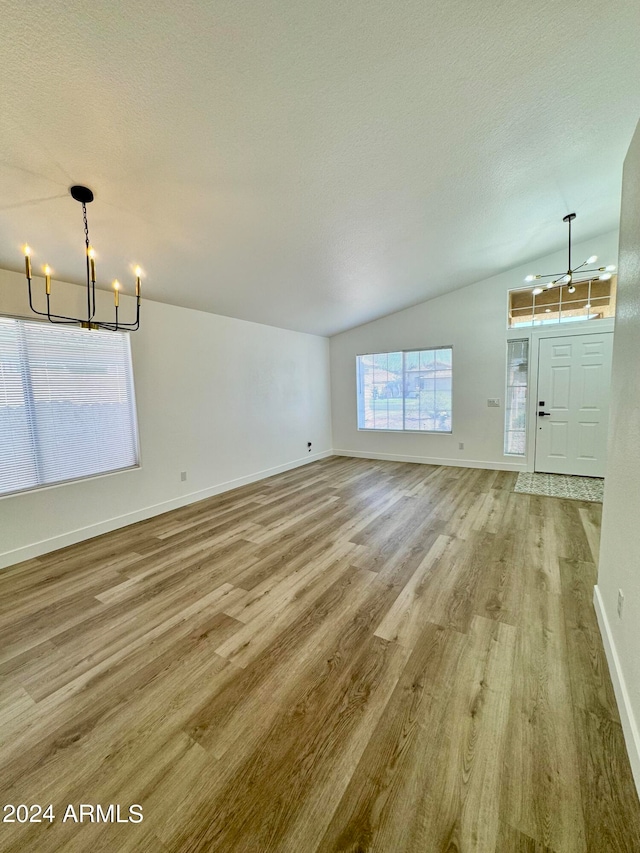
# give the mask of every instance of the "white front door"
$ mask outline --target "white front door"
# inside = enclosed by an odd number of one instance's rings
[[[541,339],[539,353],[536,432],[535,472],[605,477],[609,397],[613,333],[608,333],[569,336]]]

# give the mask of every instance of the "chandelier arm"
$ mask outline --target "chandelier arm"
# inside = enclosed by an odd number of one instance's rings
[[[67,317],[64,315],[59,315],[51,314],[50,309],[50,296],[47,292],[46,296],[47,302],[47,313],[46,315],[49,321],[53,324],[75,325],[78,321],[74,318]],[[61,319],[51,319],[56,317]]]
[[[132,331],[138,330],[140,322],[140,300],[138,297],[136,309],[136,321],[129,323],[124,323],[119,321],[118,314],[118,309],[116,308],[116,323],[99,322],[95,324],[100,328],[107,329],[111,331],[117,331],[121,330]]]
[[[140,311],[140,297],[137,297],[136,304],[136,320],[131,323],[124,323],[120,322],[118,325],[118,328],[132,331],[139,329]]]
[[[139,329],[139,320],[134,321],[136,322],[130,323],[126,323],[118,322],[118,325],[106,323],[99,323],[95,324],[102,328],[106,328],[112,331],[120,331],[118,330],[133,331]]]
[[[136,322],[130,323],[125,323],[119,322],[117,327],[113,324],[100,323],[96,325],[104,328],[108,328],[113,331],[117,331],[121,330],[128,331],[136,331],[139,327],[139,320],[134,321]]]
[[[115,323],[112,323],[104,321],[99,321],[97,322],[92,322],[91,325],[92,328],[101,329],[106,329],[110,331],[116,331]]]
[[[31,311],[42,316],[47,316],[47,313],[41,312],[34,308],[32,298],[32,292],[31,287],[32,279],[29,277],[27,277],[28,284],[28,288],[29,306]]]
[[[587,272],[601,272],[607,268],[602,267],[583,269],[588,262],[586,261],[574,270],[571,272],[576,272],[580,271],[583,274]]]
[[[123,323],[118,323],[117,327],[115,323],[100,322],[92,324],[92,325],[100,329],[104,329],[110,331],[119,331],[126,327]]]
[[[78,322],[75,318],[68,317],[64,315],[51,314],[49,310],[49,298],[47,297],[47,312],[42,312],[38,310],[33,306],[31,286],[32,279],[28,278],[28,283],[29,305],[31,311],[39,316],[46,317],[50,322],[55,323],[61,322],[67,324],[74,324]],[[53,318],[58,318],[55,320],[51,319]]]
[[[76,318],[68,317],[65,315],[60,315],[37,311],[36,309],[33,309],[33,313],[46,318],[52,323],[54,324],[58,323],[70,325],[79,325],[84,321],[80,321]]]
[[[77,319],[78,318],[68,317],[66,315],[48,314],[42,314],[42,316],[46,316],[52,323],[59,321],[66,322],[66,323],[79,325],[85,322]],[[35,313],[41,313],[40,311]]]
[[[99,322],[92,325],[112,331],[118,331],[122,330],[127,331],[134,331],[138,330],[140,321],[139,315],[139,311],[138,309],[135,321],[130,323],[124,323],[117,320],[117,323]]]
[[[116,331],[114,328],[113,331],[128,332],[133,331],[137,331],[139,327],[139,324],[123,324],[121,323]]]

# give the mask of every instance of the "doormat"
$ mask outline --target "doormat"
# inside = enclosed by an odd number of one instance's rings
[[[540,473],[530,473],[520,472],[514,488],[514,492],[596,502],[603,502],[604,479],[600,478]]]

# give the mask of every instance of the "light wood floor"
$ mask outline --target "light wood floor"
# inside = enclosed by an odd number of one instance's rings
[[[54,851],[306,853],[337,851],[395,853],[599,853],[640,850],[640,813],[592,603],[600,505],[514,494],[511,473],[334,458],[301,468],[0,572],[0,777],[1,803],[54,804],[54,824],[0,824],[1,851]],[[76,824],[60,820],[68,804],[143,804],[141,824]]]

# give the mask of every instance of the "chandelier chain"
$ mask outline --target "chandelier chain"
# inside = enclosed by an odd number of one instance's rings
[[[82,206],[84,227],[85,239],[86,248],[89,249],[90,244],[89,237],[88,225],[86,205],[83,201]]]

